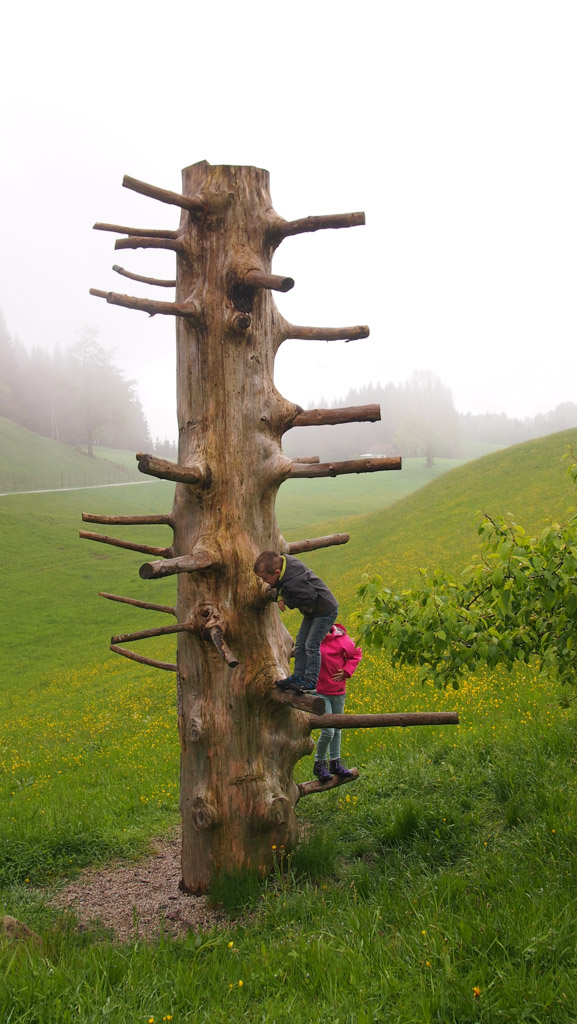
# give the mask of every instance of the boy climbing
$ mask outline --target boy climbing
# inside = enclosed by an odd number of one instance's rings
[[[272,551],[265,551],[258,556],[253,570],[276,594],[277,603],[280,610],[297,608],[304,617],[295,641],[295,658],[293,675],[275,682],[279,688],[299,692],[315,690],[321,665],[320,644],[335,621],[338,613],[338,603],[326,584],[297,558]]]

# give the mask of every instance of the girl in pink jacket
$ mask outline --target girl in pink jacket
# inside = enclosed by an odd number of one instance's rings
[[[327,714],[342,714],[346,699],[346,680],[351,677],[362,657],[362,650],[356,646],[342,625],[334,624],[320,644],[321,666],[316,688],[317,694],[324,698]],[[341,729],[326,728],[321,731],[315,751],[314,775],[322,782],[330,781],[333,775],[344,777],[351,777],[353,773],[346,768],[340,760],[341,736]],[[326,756],[330,746],[330,761],[327,769]]]

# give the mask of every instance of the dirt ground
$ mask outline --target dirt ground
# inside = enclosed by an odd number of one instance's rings
[[[179,891],[181,837],[177,836],[172,839],[156,843],[154,853],[144,860],[103,869],[90,869],[56,895],[53,901],[56,906],[74,911],[81,928],[97,923],[113,931],[118,942],[137,938],[153,938],[163,933],[175,936],[185,934],[189,929],[206,931],[216,926],[232,923],[228,916],[209,907],[207,897],[185,895]]]

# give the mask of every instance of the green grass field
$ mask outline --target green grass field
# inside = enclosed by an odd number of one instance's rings
[[[393,671],[380,654],[368,650],[350,686],[347,711],[459,709],[459,728],[344,732],[344,757],[362,771],[358,783],[301,801],[298,809],[308,836],[281,875],[264,883],[250,882],[222,895],[228,907],[248,906],[243,923],[184,939],[114,944],[100,931],[78,931],[46,902],[54,887],[83,867],[138,855],[178,822],[178,758],[173,675],[135,665],[107,652],[110,634],[158,624],[158,616],[97,598],[103,590],[171,603],[174,581],[143,582],[137,575],[143,556],[77,539],[81,511],[120,514],[168,511],[173,485],[155,482],[147,486],[2,497],[0,507],[4,557],[0,710],[0,874],[2,911],[23,920],[43,936],[43,949],[0,942],[0,1020],[9,1024],[216,1022],[242,1019],[252,1024],[478,1022],[575,1022],[577,950],[577,798],[575,784],[575,705],[561,709],[556,691],[544,688],[532,670],[470,677],[458,692],[443,693],[418,686],[412,673]],[[576,496],[558,460],[577,433],[573,431],[502,451],[456,469],[385,508],[391,480],[404,474],[292,482],[281,488],[277,508],[282,532],[290,539],[349,529],[350,544],[312,553],[307,561],[332,584],[347,620],[356,607],[355,588],[366,567],[401,583],[410,582],[418,565],[464,566],[476,550],[475,521],[478,510],[511,511],[532,530],[550,516],[561,519]],[[109,532],[158,545],[168,536],[164,528],[123,527]],[[147,642],[146,653],[172,661],[171,638]],[[310,758],[297,765],[297,779],[311,778]]]

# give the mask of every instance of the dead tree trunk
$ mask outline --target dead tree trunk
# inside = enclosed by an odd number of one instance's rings
[[[273,865],[273,845],[293,848],[298,835],[294,807],[299,794],[292,777],[294,764],[312,748],[307,714],[270,700],[273,681],[287,674],[291,641],[274,607],[266,603],[252,567],[259,550],[284,547],[275,518],[276,490],[293,468],[281,452],[281,435],[299,410],[276,391],[273,383],[274,353],[283,339],[283,325],[266,282],[252,284],[252,275],[271,275],[274,218],[269,192],[268,172],[254,168],[213,167],[201,163],[183,171],[184,195],[213,194],[213,210],[200,218],[183,213],[181,241],[188,247],[186,257],[178,259],[176,302],[193,301],[202,312],[201,322],[177,319],[179,465],[203,465],[205,481],[195,487],[177,484],[174,504],[175,552],[209,551],[213,559],[212,567],[178,577],[177,619],[193,621],[196,632],[179,634],[178,658],[180,694],[182,849],[183,884],[192,891],[206,890],[212,872],[256,867],[266,873]],[[210,624],[219,625],[240,662],[232,672],[206,634]]]
[[[252,868],[265,875],[273,866],[275,845],[290,850],[298,839],[295,806],[301,794],[293,779],[294,764],[312,749],[310,711],[319,711],[313,699],[280,697],[273,681],[288,674],[292,641],[251,568],[260,550],[300,551],[348,540],[345,534],[286,544],[274,518],[277,489],[286,478],[401,468],[400,460],[361,460],[318,467],[293,462],[281,453],[282,434],[298,421],[309,423],[311,417],[278,393],[273,383],[274,355],[286,338],[326,339],[367,337],[368,327],[326,328],[294,327],[282,318],[273,302],[272,290],[290,290],[293,279],[270,273],[274,250],[284,237],[300,232],[365,223],[361,213],[284,222],[271,207],[268,172],[252,167],[211,166],[203,162],[184,169],[182,195],[126,178],[126,186],[182,209],[179,231],[140,233],[116,243],[118,247],[169,247],[177,253],[176,302],[158,302],[98,291],[109,303],[176,316],[179,450],[177,465],[138,453],[140,470],[176,482],[173,511],[162,519],[174,528],[174,544],[160,553],[172,556],[140,567],[143,578],[178,575],[176,613],[177,625],[162,631],[178,633],[177,664],[157,663],[159,668],[177,669],[179,735],[181,748],[182,884],[188,892],[206,892],[213,874]],[[356,419],[355,410],[318,411],[318,423]],[[115,643],[159,633],[155,630],[113,638],[113,650],[132,656]],[[379,418],[372,407],[358,409],[358,419]],[[132,229],[104,225],[105,229],[129,233]]]

